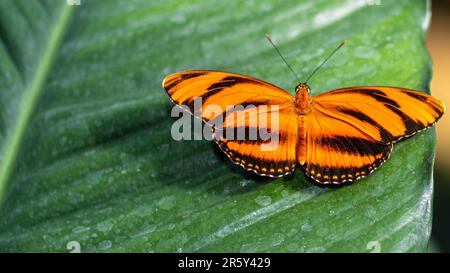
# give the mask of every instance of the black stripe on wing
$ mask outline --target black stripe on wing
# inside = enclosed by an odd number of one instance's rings
[[[397,107],[400,107],[400,105],[395,101],[387,97],[386,93],[380,90],[372,89],[357,89],[348,91],[346,92],[350,93],[356,93],[366,95],[373,98],[378,101],[385,104],[390,105]]]
[[[389,143],[395,140],[396,139],[387,129],[372,118],[360,111],[356,109],[352,109],[340,106],[335,108],[337,111],[353,117],[359,120],[368,124],[368,125],[376,127],[379,130],[381,138],[383,143]]]
[[[248,79],[234,76],[229,76],[225,77],[221,80],[212,84],[208,87],[207,88],[205,93],[201,96],[202,100],[203,104],[204,103],[211,97],[221,92],[226,88],[229,88],[239,84],[250,83],[254,84],[258,84],[260,83],[256,81],[252,81]],[[183,103],[185,104],[192,110],[190,111],[194,111],[194,100],[197,98],[191,98],[185,102]],[[262,103],[258,103],[255,99],[255,104],[260,104]],[[265,103],[268,100],[264,100]]]
[[[169,94],[171,89],[172,89],[182,82],[182,81],[190,79],[204,75],[208,73],[208,72],[204,71],[206,72],[195,72],[183,74],[181,74],[179,78],[175,78],[168,82],[165,82],[164,85],[165,90],[166,90]]]
[[[427,125],[422,123],[422,122],[413,119],[398,108],[394,106],[390,105],[385,105],[386,107],[400,117],[405,127],[404,135],[407,136],[411,135],[424,128],[428,126]]]
[[[217,82],[212,84],[207,88],[207,92],[202,96],[204,101],[205,101],[210,97],[222,91],[223,89],[228,88],[234,86],[238,84],[248,83],[257,84],[261,84],[257,81],[251,80],[245,78],[234,76],[228,76],[226,77],[225,77],[221,80]]]
[[[379,153],[383,151],[383,148],[387,145],[380,144],[372,140],[362,138],[358,137],[354,137],[346,136],[336,135],[328,137],[318,138],[315,140],[317,145],[326,146],[331,149],[335,151],[343,152],[348,153],[359,155],[374,155]]]
[[[430,97],[425,94],[421,94],[418,92],[414,92],[407,90],[402,90],[404,94],[405,94],[411,97],[424,103],[429,107],[432,108],[435,113],[435,116],[439,118],[442,114],[443,113],[442,109],[441,109],[435,105],[435,102],[431,101]]]

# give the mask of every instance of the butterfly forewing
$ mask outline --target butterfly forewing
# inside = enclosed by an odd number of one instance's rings
[[[224,112],[215,114],[201,112],[200,115],[206,121],[213,119],[219,115],[223,115],[227,107],[240,105],[244,107],[250,105],[277,105],[281,108],[290,106],[292,103],[292,95],[284,90],[266,82],[242,75],[224,72],[216,71],[193,70],[173,74],[165,78],[163,82],[163,86],[170,97],[176,104],[188,106],[194,113],[194,99],[198,98],[202,99],[202,110],[206,108],[210,105],[221,108]]]
[[[385,143],[393,143],[405,137],[410,136],[421,130],[430,126],[436,122],[442,115],[445,108],[442,102],[424,93],[408,89],[389,87],[354,87],[335,90],[314,97],[313,106],[317,109],[335,118],[346,122],[353,125],[376,140]]]

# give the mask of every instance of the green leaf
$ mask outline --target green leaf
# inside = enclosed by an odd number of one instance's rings
[[[343,39],[350,41],[310,82],[314,94],[345,86],[368,85],[390,85],[428,91],[431,74],[430,58],[424,46],[424,40],[430,14],[428,1],[329,1],[174,1],[119,0],[99,1],[81,0],[81,6],[68,6],[65,1],[28,1],[2,0],[0,4],[0,195],[2,205],[0,219],[0,251],[49,251],[68,252],[78,243],[82,252],[109,251],[174,252],[206,251],[311,252],[340,251],[368,252],[374,248],[385,252],[426,251],[431,229],[432,175],[435,140],[434,128],[395,145],[391,159],[373,175],[349,186],[337,188],[322,188],[307,181],[299,169],[294,176],[273,180],[256,177],[231,164],[212,142],[204,141],[174,141],[169,130],[175,119],[170,117],[171,104],[161,86],[162,79],[170,73],[190,69],[215,69],[245,74],[271,82],[291,92],[297,83],[263,36],[269,32],[291,64],[303,78]]]

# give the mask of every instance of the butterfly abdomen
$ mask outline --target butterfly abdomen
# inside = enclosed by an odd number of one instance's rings
[[[306,141],[307,137],[307,133],[308,119],[306,115],[298,115],[298,135],[296,151],[297,151],[297,161],[301,164],[299,165],[304,165],[305,161],[306,161],[307,145]]]

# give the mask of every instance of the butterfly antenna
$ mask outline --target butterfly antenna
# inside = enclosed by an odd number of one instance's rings
[[[277,47],[273,42],[269,34],[265,34],[265,37],[271,44],[277,52],[281,58],[287,66],[294,76],[298,81],[299,82],[300,82],[300,78],[298,76],[291,67],[283,56],[280,51]]]
[[[321,64],[317,66],[309,76],[305,82],[306,83],[310,80],[315,73],[329,60],[341,47],[347,43],[346,39],[345,41],[344,39],[329,55]]]

